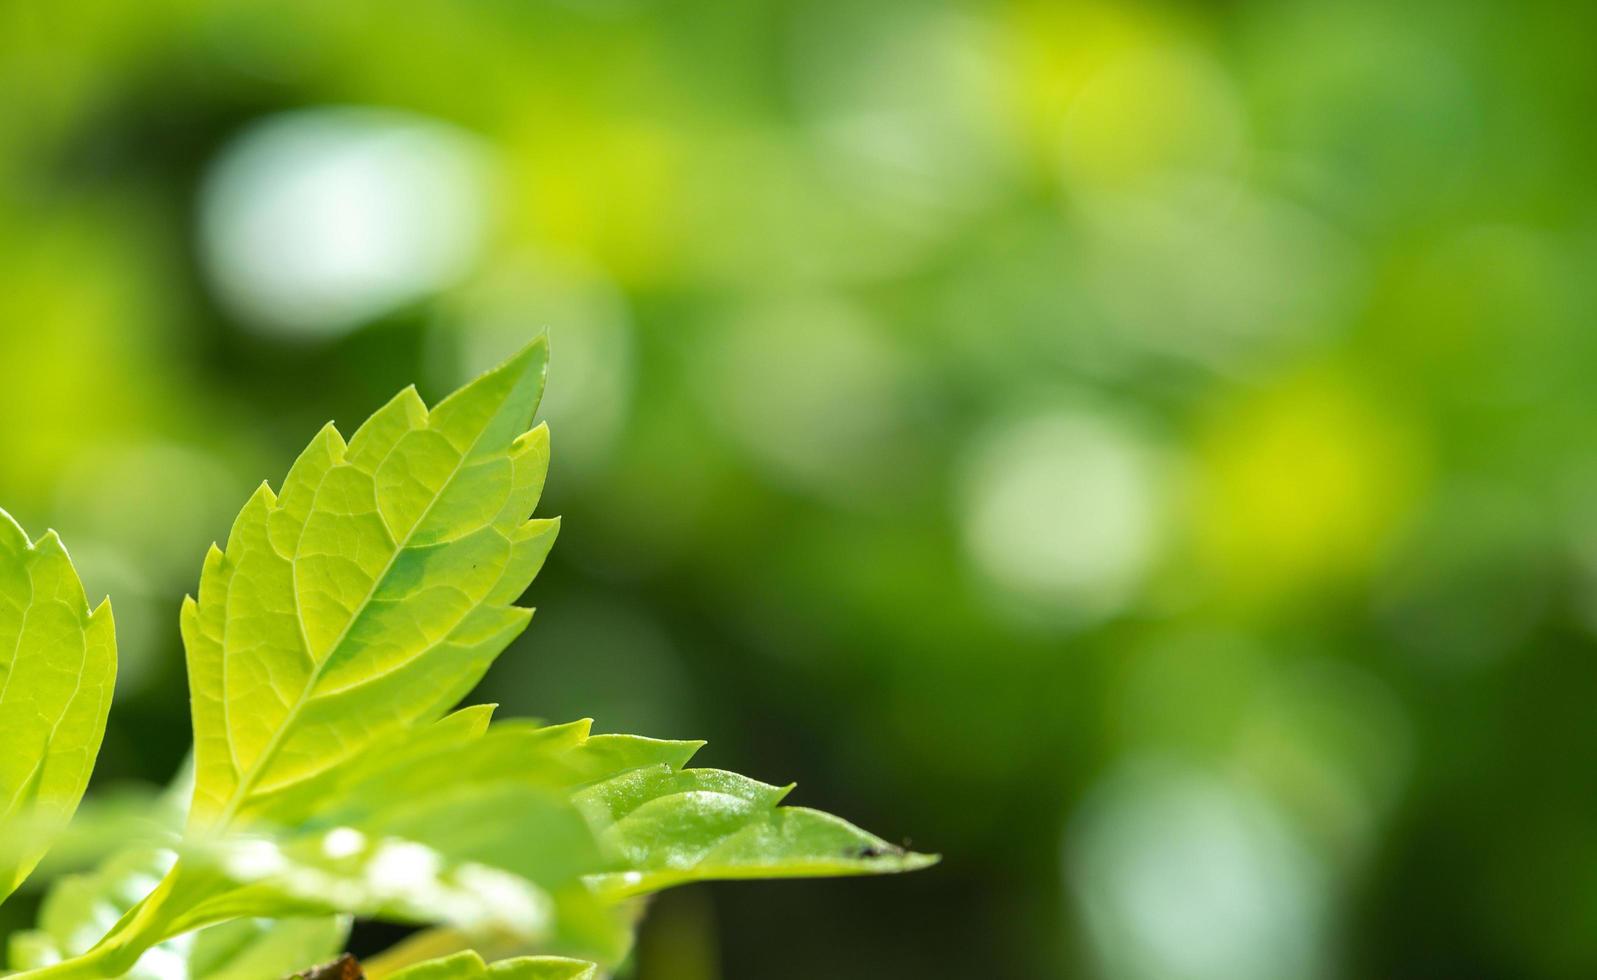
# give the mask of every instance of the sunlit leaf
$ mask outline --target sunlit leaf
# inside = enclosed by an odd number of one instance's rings
[[[392,734],[439,717],[474,685],[500,651],[526,626],[532,611],[512,605],[539,569],[558,529],[557,521],[527,519],[542,490],[548,459],[547,431],[528,428],[545,382],[546,346],[541,340],[430,409],[408,388],[365,422],[347,445],[331,424],[316,437],[291,469],[278,494],[263,484],[242,510],[223,550],[213,548],[204,565],[198,599],[185,602],[182,621],[188,656],[196,747],[196,783],[191,825],[201,830],[246,819]]]
[[[132,906],[145,896],[168,870],[177,857],[172,852],[151,846],[134,848],[115,855],[92,872],[64,876],[53,883],[41,905],[35,931],[12,935],[9,951],[11,967],[18,969],[34,968],[81,954],[94,945]]]
[[[590,885],[603,896],[618,897],[642,894],[689,882],[716,879],[775,878],[874,874],[915,870],[935,863],[938,857],[906,851],[835,816],[807,808],[778,806],[792,787],[775,787],[733,773],[704,769],[672,770],[668,765],[628,772],[579,792],[576,798],[605,846],[620,855],[627,870],[590,876]]]
[[[234,916],[339,911],[409,923],[448,925],[468,934],[511,937],[525,944],[556,945],[606,956],[620,955],[627,943],[623,921],[599,904],[584,884],[584,876],[612,866],[570,798],[569,787],[626,759],[643,762],[684,757],[683,743],[603,739],[591,756],[583,751],[587,725],[545,727],[513,722],[486,729],[487,709],[471,708],[455,713],[340,768],[325,778],[326,801],[316,817],[298,826],[261,825],[248,833],[191,840],[185,858],[190,876],[214,869],[226,883],[195,899],[174,927],[190,927]]]
[[[30,881],[53,880],[64,875],[86,871],[116,857],[135,843],[169,846],[177,839],[186,807],[186,799],[174,802],[168,794],[143,786],[128,783],[85,797],[66,828],[58,830],[59,822],[53,817],[30,814],[21,815],[8,824],[7,832],[15,836],[0,842],[0,856],[33,846],[40,837],[53,837],[53,842],[30,876]]]
[[[268,837],[224,838],[197,846],[184,857],[192,869],[215,867],[235,885],[193,905],[179,925],[214,921],[237,915],[290,914],[343,911],[401,922],[450,924],[468,932],[510,933],[534,941],[552,936],[558,888],[576,886],[582,869],[596,863],[594,844],[578,816],[556,795],[500,783],[489,787],[460,787],[438,795],[425,808],[407,808],[369,822],[276,839]]]
[[[415,965],[392,974],[389,980],[597,980],[599,974],[596,964],[568,958],[539,956],[505,959],[488,965],[477,952],[466,951]]]
[[[72,816],[84,792],[102,740],[114,684],[116,665],[114,626],[108,599],[91,611],[84,588],[60,540],[52,530],[33,542],[5,511],[0,511],[0,678],[0,842],[0,899],[11,893],[38,863],[54,835]]]
[[[195,736],[194,763],[152,814],[152,827],[93,873],[63,878],[47,900],[39,929],[13,944],[16,965],[37,968],[70,957],[69,976],[244,976],[298,970],[335,952],[348,914],[433,927],[426,935],[460,936],[460,945],[508,953],[578,952],[610,965],[625,955],[640,894],[699,879],[890,873],[931,864],[826,813],[779,806],[787,790],[717,770],[683,769],[702,743],[592,734],[588,720],[552,726],[526,721],[491,723],[491,705],[448,712],[527,622],[531,611],[513,604],[542,565],[557,524],[528,518],[542,488],[548,455],[544,429],[527,430],[542,387],[546,351],[540,341],[430,410],[406,390],[362,426],[347,446],[329,425],[296,462],[278,495],[263,485],[239,515],[224,551],[213,547],[202,571],[199,599],[183,607]],[[588,977],[591,962],[533,957],[487,963],[468,954],[414,968],[447,976]]]
[[[283,976],[305,964],[327,960],[342,950],[347,940],[350,924],[348,916],[321,916],[268,919],[238,919],[200,930],[189,937],[179,937],[163,945],[181,946],[188,938],[189,980],[258,980],[262,978]]]
[[[350,924],[346,916],[323,916],[311,918],[240,918],[169,939],[143,952],[126,976],[135,980],[169,980],[175,976],[192,980],[253,980],[282,976],[309,963],[325,960],[342,949]],[[143,846],[118,854],[92,873],[65,876],[54,883],[41,906],[37,929],[12,935],[8,958],[13,969],[37,969],[86,953],[131,908],[153,888],[176,859],[174,852]]]

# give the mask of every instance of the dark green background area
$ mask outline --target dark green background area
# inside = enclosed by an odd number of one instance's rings
[[[508,715],[596,719],[596,729],[709,740],[698,761],[798,787],[791,798],[945,857],[937,869],[900,878],[704,886],[661,898],[644,927],[637,963],[642,980],[730,977],[1575,978],[1597,967],[1597,333],[1593,20],[1573,5],[1440,3],[670,2],[622,0],[348,3],[7,4],[0,12],[0,503],[30,529],[57,528],[94,593],[114,597],[122,673],[95,785],[167,779],[189,744],[177,605],[253,485],[281,474],[327,418],[347,431],[408,382],[433,400],[545,328],[551,335],[552,474],[540,513],[563,516],[561,540],[526,600],[540,611],[478,692]],[[269,234],[229,259],[208,231],[248,223],[216,190],[229,167],[270,145],[282,153],[239,185]],[[388,292],[338,279],[339,260],[398,244],[423,256],[416,279]],[[307,207],[292,191],[396,133],[408,138]],[[321,287],[352,304],[341,318],[302,312]],[[469,246],[442,272],[427,249],[457,232]],[[229,275],[278,285],[241,295]]]

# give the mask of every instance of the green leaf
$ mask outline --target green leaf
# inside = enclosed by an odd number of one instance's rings
[[[54,882],[42,902],[35,931],[11,936],[9,959],[13,969],[31,969],[81,954],[95,944],[125,912],[145,896],[175,860],[175,854],[155,846],[142,846],[113,855],[93,872],[63,876]]]
[[[516,719],[487,726],[488,707],[478,706],[455,712],[438,723],[393,742],[332,774],[325,791],[329,802],[315,818],[313,825],[350,825],[369,829],[374,819],[392,820],[393,813],[431,806],[442,791],[467,786],[483,786],[502,781],[554,791],[564,798],[571,790],[642,768],[683,765],[703,743],[661,740],[625,735],[591,735],[588,719],[550,727]]]
[[[134,980],[166,980],[176,975],[193,980],[250,980],[282,976],[309,963],[328,959],[343,948],[350,922],[345,916],[324,916],[315,918],[237,919],[166,940],[144,952],[126,975]],[[175,860],[175,853],[155,847],[138,847],[116,855],[92,873],[65,876],[56,881],[42,902],[37,929],[12,935],[8,958],[13,969],[38,969],[85,953],[154,887]]]
[[[125,784],[86,796],[67,827],[55,839],[49,851],[34,870],[31,880],[55,880],[65,875],[90,870],[117,856],[137,842],[169,847],[177,838],[188,799],[174,800],[167,794],[139,784]]]
[[[25,879],[46,851],[54,834],[70,820],[86,788],[104,733],[116,672],[114,624],[109,599],[91,611],[83,586],[61,542],[52,530],[33,543],[9,515],[0,509],[0,686],[0,832],[0,899],[8,895]]]
[[[196,783],[190,826],[201,830],[251,819],[270,808],[273,819],[293,821],[292,808],[271,805],[394,734],[437,718],[474,686],[495,657],[526,626],[532,611],[512,605],[539,569],[556,535],[557,520],[527,520],[542,490],[548,459],[547,430],[528,429],[544,384],[547,347],[541,339],[429,410],[408,388],[363,424],[347,445],[329,424],[290,469],[280,494],[263,485],[238,516],[225,551],[213,548],[204,564],[198,599],[185,601],[182,622],[189,667],[196,746]],[[313,801],[300,797],[302,814],[313,812]]]
[[[190,875],[212,869],[233,886],[188,893],[191,902],[172,928],[189,928],[233,916],[342,911],[403,922],[446,924],[473,935],[509,936],[529,945],[554,943],[609,958],[621,954],[627,939],[620,919],[599,904],[583,883],[585,875],[611,866],[570,798],[569,787],[619,762],[683,758],[692,747],[645,739],[586,739],[586,724],[547,727],[515,722],[486,728],[488,708],[469,708],[395,740],[323,777],[326,801],[316,818],[294,828],[267,823],[246,834],[207,837],[190,842],[184,860]]]
[[[613,900],[701,880],[859,875],[911,871],[936,863],[938,857],[906,851],[837,817],[813,809],[778,806],[792,787],[775,787],[733,773],[704,769],[674,770],[666,765],[622,774],[577,793],[575,800],[590,820],[602,844],[619,854],[628,870],[591,875],[588,882],[599,895]]]
[[[591,734],[589,724],[490,723],[490,705],[448,712],[527,623],[532,611],[513,605],[543,563],[558,524],[528,518],[541,492],[549,456],[546,430],[528,428],[542,388],[547,353],[541,340],[429,410],[407,389],[363,424],[348,444],[329,425],[293,465],[279,495],[264,485],[241,511],[224,550],[213,547],[182,617],[196,742],[188,812],[96,873],[62,881],[39,929],[13,944],[19,966],[73,958],[46,972],[51,977],[119,976],[159,959],[189,956],[181,972],[241,977],[321,959],[331,951],[312,927],[250,931],[261,917],[324,924],[345,913],[439,926],[427,934],[466,940],[396,953],[392,962],[468,947],[508,952],[579,951],[610,964],[625,953],[637,895],[697,879],[902,872],[931,863],[825,813],[778,806],[788,791],[727,772],[683,768],[702,743]],[[591,976],[594,964],[543,957],[486,963],[467,955],[427,967],[493,977]]]
[[[589,962],[561,957],[538,956],[520,957],[497,961],[489,966],[478,953],[469,950],[446,957],[414,965],[392,974],[389,980],[597,980],[599,974],[597,965]]]
[[[258,980],[283,976],[310,963],[322,962],[335,956],[345,947],[351,922],[346,915],[271,919],[241,919],[219,924],[164,943],[181,949],[187,939],[188,980]],[[168,972],[160,975],[161,980],[174,975]]]
[[[423,810],[401,812],[383,824],[364,824],[366,831],[347,826],[281,840],[266,837],[214,839],[184,854],[188,869],[217,868],[235,885],[194,904],[176,924],[180,928],[241,916],[347,911],[367,917],[417,924],[444,923],[469,932],[511,934],[533,942],[552,938],[558,901],[554,893],[564,883],[581,899],[578,867],[593,863],[572,855],[594,854],[593,842],[579,819],[560,798],[496,783],[494,787],[453,790]]]

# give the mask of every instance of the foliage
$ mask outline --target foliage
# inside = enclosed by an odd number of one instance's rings
[[[13,892],[43,855],[51,829],[69,820],[84,792],[105,727],[115,674],[114,626],[109,601],[90,611],[84,589],[59,538],[52,531],[33,543],[9,515],[0,510],[0,658],[4,679],[0,690],[0,790],[0,838],[8,842],[0,862],[0,899]],[[18,834],[17,822],[26,820],[32,833]]]
[[[278,493],[263,483],[242,509],[225,544],[205,556],[198,594],[182,605],[194,733],[193,773],[174,787],[186,805],[152,804],[148,828],[90,870],[60,879],[45,900],[37,930],[13,937],[11,964],[32,977],[167,976],[178,962],[184,976],[215,979],[283,975],[338,954],[354,915],[429,927],[431,959],[411,964],[399,950],[373,967],[403,978],[585,978],[626,956],[641,895],[705,879],[861,874],[911,870],[932,863],[823,812],[779,806],[788,791],[721,770],[685,768],[701,743],[591,733],[589,721],[550,726],[520,719],[491,723],[492,705],[452,710],[533,616],[516,604],[553,546],[559,521],[532,518],[550,458],[547,428],[529,428],[543,389],[548,346],[540,340],[430,409],[408,388],[369,418],[348,442],[327,425],[294,464]],[[109,603],[93,611],[55,534],[32,543],[7,519],[0,529],[0,646],[13,649],[0,699],[6,817],[29,821],[28,844],[6,867],[14,889],[79,803],[104,729],[115,659]],[[489,964],[469,948],[481,941],[497,950],[582,956],[517,955]]]

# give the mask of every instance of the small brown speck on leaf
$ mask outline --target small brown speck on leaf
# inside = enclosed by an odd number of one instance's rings
[[[845,856],[857,859],[869,859],[892,856],[901,856],[906,852],[902,849],[889,844],[882,846],[866,845],[851,849]]]

